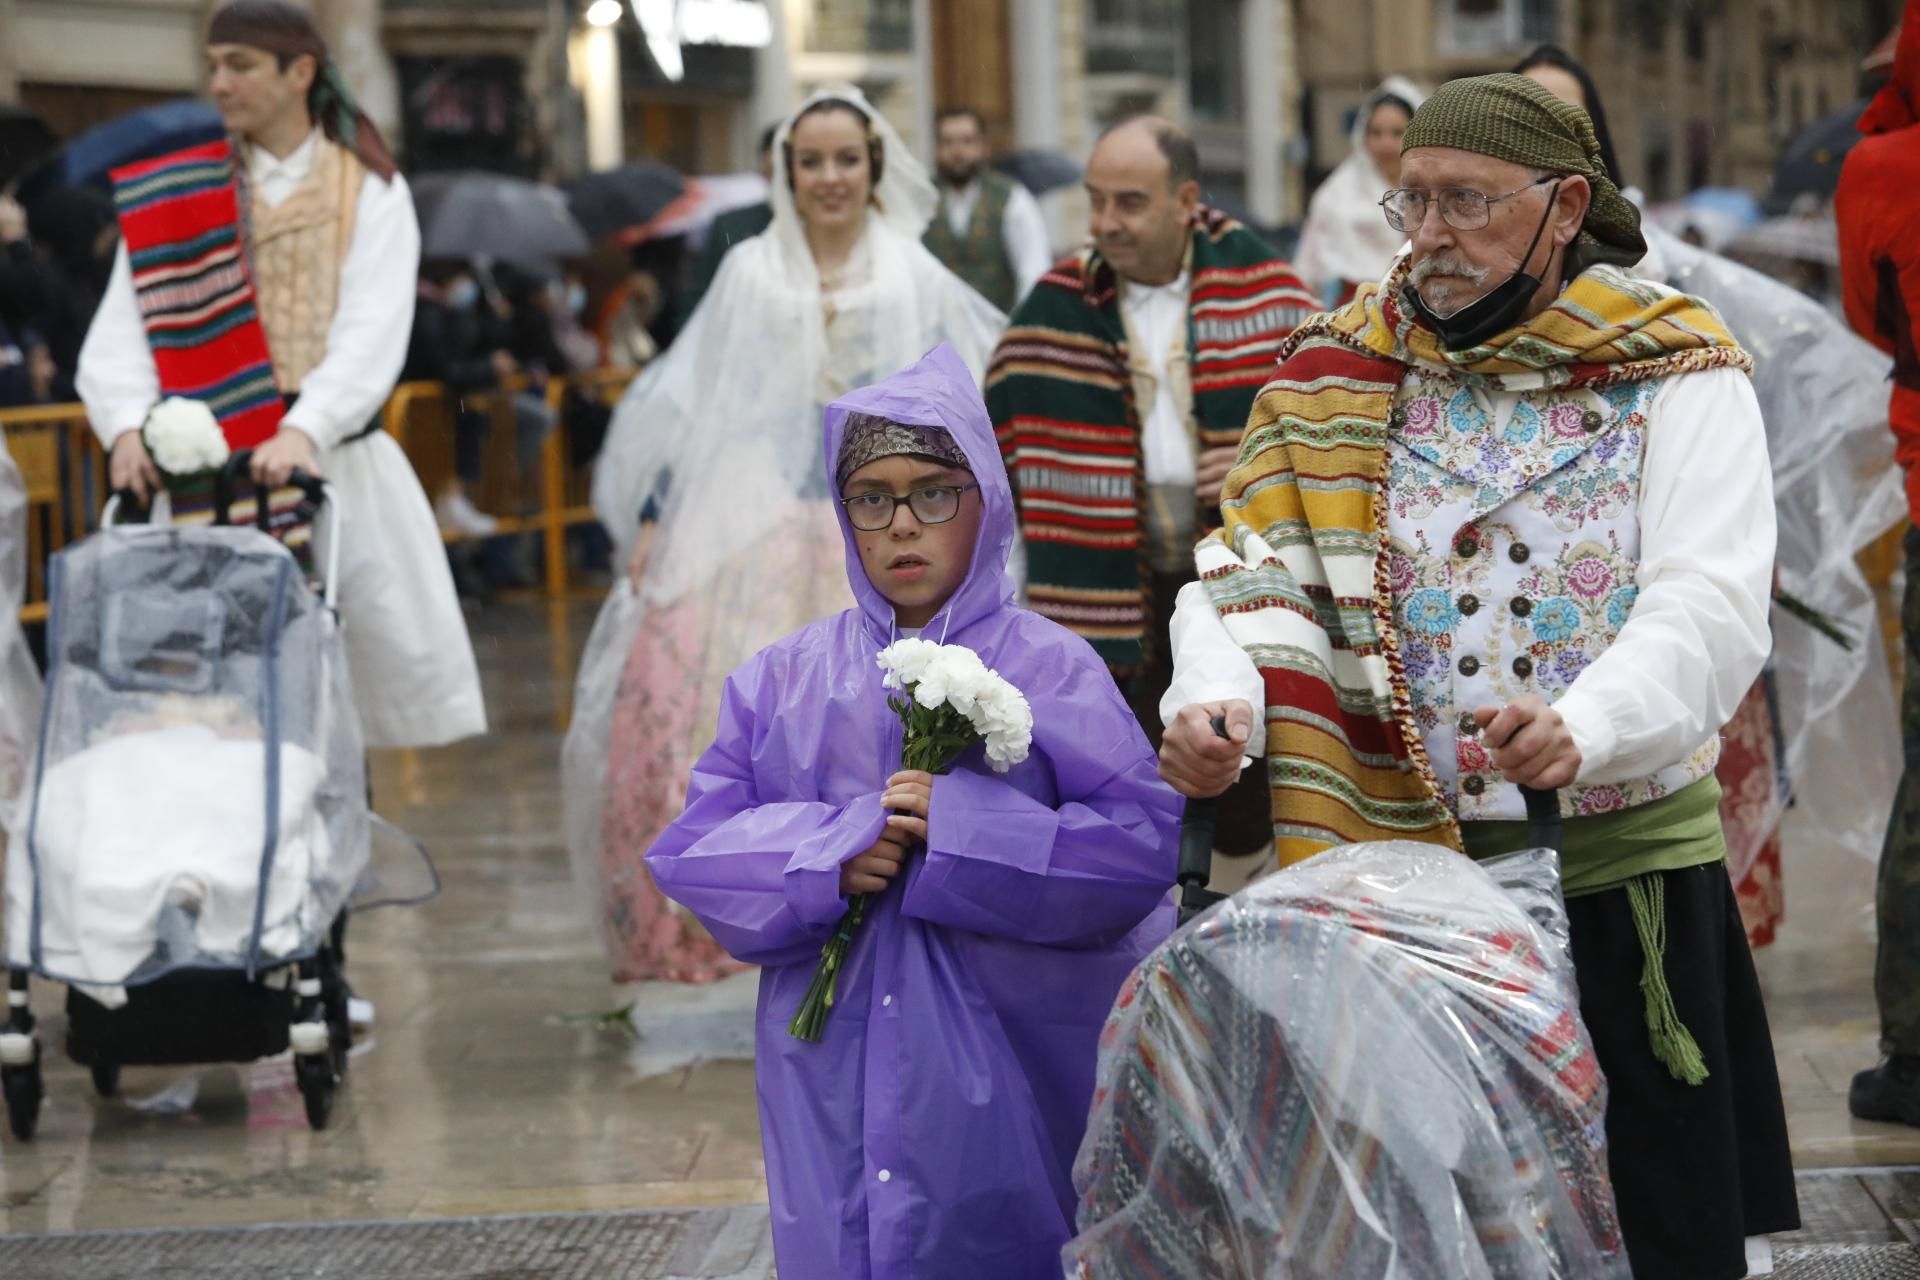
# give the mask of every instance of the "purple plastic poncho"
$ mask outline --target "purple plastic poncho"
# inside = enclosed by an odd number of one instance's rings
[[[978,746],[934,786],[927,845],[871,907],[851,951],[821,1043],[799,1042],[786,1031],[846,901],[839,894],[840,867],[880,836],[884,782],[900,768],[902,725],[887,705],[875,656],[897,635],[891,605],[869,583],[848,532],[847,565],[858,607],[810,626],[762,651],[727,680],[715,742],[694,767],[685,813],[655,843],[647,863],[662,891],[691,910],[734,956],[764,965],[757,1016],[756,1071],[778,1266],[783,1277],[906,1280],[1059,1277],[1059,1251],[1073,1233],[1072,1163],[1089,1114],[1100,1031],[1126,975],[1171,930],[1179,799],[1157,777],[1154,756],[1105,667],[1084,640],[1016,605],[1004,568],[1015,532],[1011,492],[983,402],[966,367],[944,344],[899,376],[844,397],[826,409],[825,466],[831,477],[849,412],[946,428],[963,447],[982,490],[983,519],[969,577],[923,634],[972,649],[1030,699],[1034,723],[1031,757],[1002,776],[988,771]]]

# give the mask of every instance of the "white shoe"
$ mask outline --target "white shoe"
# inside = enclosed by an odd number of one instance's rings
[[[442,527],[462,536],[477,538],[490,537],[498,532],[499,523],[496,518],[478,510],[464,492],[451,491],[442,494],[435,506],[436,515]]]
[[[351,1028],[364,1031],[374,1025],[376,1012],[374,1004],[365,998],[356,995],[349,997],[347,1004],[348,1021]]]

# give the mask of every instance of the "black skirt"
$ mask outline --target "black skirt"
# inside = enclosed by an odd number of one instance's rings
[[[1642,951],[1625,887],[1574,898],[1567,905],[1582,1010],[1609,1088],[1606,1126],[1611,1176],[1635,1280],[1738,1280],[1746,1275],[1744,1237],[1796,1229],[1800,1225],[1784,1108],[1764,1004],[1726,866],[1719,863],[1663,874],[1667,920],[1665,973],[1676,1011],[1702,1051],[1710,1076],[1696,1087],[1675,1079],[1652,1052],[1641,985]]]

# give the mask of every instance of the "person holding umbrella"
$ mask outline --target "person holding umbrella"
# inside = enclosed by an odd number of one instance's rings
[[[372,123],[359,112],[308,13],[286,0],[236,0],[214,14],[208,37],[211,91],[230,136],[116,170],[115,199],[123,240],[103,299],[79,356],[78,391],[109,457],[111,483],[145,502],[163,482],[141,436],[149,412],[165,397],[206,400],[233,450],[251,450],[253,477],[268,486],[282,486],[296,469],[325,476],[340,494],[339,598],[357,701],[368,746],[434,746],[484,732],[486,722],[474,657],[431,508],[400,446],[380,430],[380,414],[407,352],[421,242],[409,190]]]

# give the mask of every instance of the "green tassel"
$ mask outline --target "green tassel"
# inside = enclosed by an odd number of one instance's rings
[[[331,121],[333,140],[341,146],[357,152],[357,135],[360,110],[353,94],[337,64],[328,61],[319,75],[326,100],[323,110],[330,106],[333,117]]]
[[[1710,1075],[1697,1042],[1678,1016],[1664,972],[1666,929],[1664,882],[1657,872],[1631,879],[1627,884],[1630,906],[1643,954],[1643,969],[1640,985],[1645,1001],[1646,1018],[1653,1055],[1667,1067],[1672,1077],[1692,1086],[1701,1085]]]

